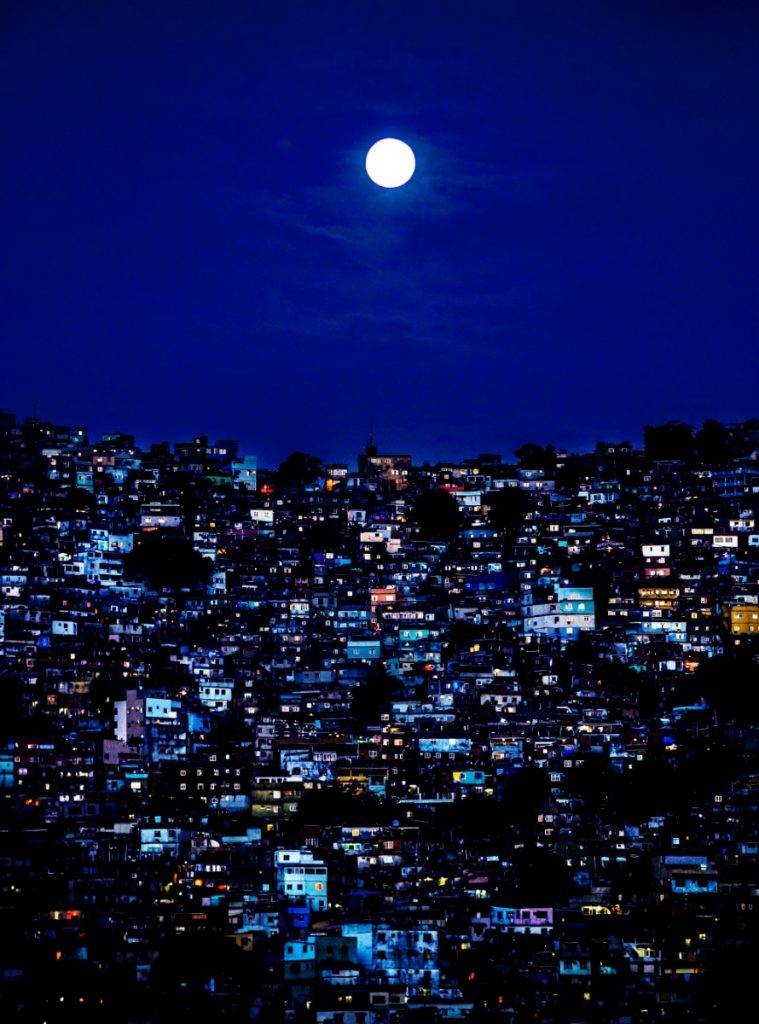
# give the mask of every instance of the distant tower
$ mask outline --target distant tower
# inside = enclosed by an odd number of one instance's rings
[[[372,416],[370,423],[369,433],[365,449],[365,455],[369,457],[377,456],[378,450],[375,439],[374,420]]]
[[[369,464],[369,460],[377,456],[378,450],[375,439],[374,428],[374,417],[370,421],[369,433],[363,453],[359,454],[358,459],[358,470],[360,475],[364,476],[367,472]]]

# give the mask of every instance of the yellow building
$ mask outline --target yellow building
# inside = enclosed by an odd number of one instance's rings
[[[725,616],[731,635],[738,635],[759,634],[759,605],[736,605],[725,610]]]
[[[643,608],[653,608],[671,610],[677,608],[680,594],[679,587],[665,587],[645,586],[638,589],[639,604]]]

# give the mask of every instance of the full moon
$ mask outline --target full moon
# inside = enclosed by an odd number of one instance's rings
[[[411,147],[404,142],[394,138],[385,138],[376,142],[369,150],[366,157],[366,171],[371,180],[383,188],[397,188],[407,183],[413,175],[415,170],[415,157]]]

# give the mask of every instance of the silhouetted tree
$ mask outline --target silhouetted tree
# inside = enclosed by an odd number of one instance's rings
[[[357,722],[362,725],[377,724],[382,710],[392,699],[399,687],[399,681],[388,675],[384,667],[380,666],[371,669],[367,681],[356,688],[353,693],[352,713]]]
[[[151,1019],[161,1022],[179,1019],[192,1022],[218,1019],[219,1011],[214,992],[230,993],[239,1010],[233,1019],[240,1019],[242,1009],[250,1005],[252,1000],[265,994],[273,978],[270,968],[269,942],[257,942],[255,954],[244,953],[228,938],[205,929],[196,933],[166,940],[160,948],[158,956],[151,968],[148,985],[148,992],[153,1009]]]
[[[564,488],[576,488],[584,478],[592,474],[596,470],[590,455],[570,454],[563,462],[562,466],[557,469],[556,478],[557,486]]]
[[[371,794],[347,792],[337,784],[318,789],[304,790],[296,811],[296,821],[305,824],[326,826],[340,824],[370,825],[382,823],[397,812],[393,805],[386,809],[378,798]]]
[[[687,461],[692,457],[694,448],[693,426],[680,421],[670,421],[662,425],[645,425],[644,430],[644,446],[646,454],[652,460],[668,461],[672,460]]]
[[[460,514],[457,502],[453,496],[445,490],[433,489],[423,493],[416,502],[411,511],[410,517],[411,521],[417,524],[424,539],[448,541],[455,539],[460,526]]]
[[[534,821],[537,810],[548,801],[550,794],[550,784],[547,770],[535,766],[526,766],[509,775],[498,776],[497,798],[501,806],[500,812],[510,822],[525,825]]]
[[[472,644],[482,636],[482,628],[465,620],[456,620],[450,624],[447,633],[447,639],[442,651],[442,659],[445,664],[459,656],[462,652],[467,651]]]
[[[139,538],[133,550],[124,557],[124,568],[126,577],[146,579],[155,589],[171,588],[175,589],[196,587],[208,583],[213,567],[212,562],[195,551],[190,541],[180,536],[157,533],[148,533]]]
[[[447,830],[470,840],[479,840],[486,836],[502,836],[509,826],[500,806],[493,796],[474,794],[451,804],[444,804],[436,808],[435,815],[436,824],[439,831]]]
[[[572,870],[566,865],[566,860],[544,848],[530,844],[514,851],[511,860],[511,867],[507,884],[517,898],[526,905],[539,906],[552,906],[565,900],[572,894],[575,888],[572,876]]]
[[[584,566],[575,573],[574,580],[574,585],[578,587],[587,587],[592,588],[594,601],[596,622],[601,624],[608,615],[608,604],[611,593],[611,570],[601,564]]]
[[[525,515],[529,509],[529,499],[525,491],[519,488],[510,487],[505,489],[489,493],[486,498],[486,502],[488,510],[488,520],[491,527],[501,532],[503,537],[504,549],[507,555],[513,554],[513,550],[519,530],[523,523]]]
[[[314,483],[325,475],[323,461],[316,456],[299,451],[295,451],[286,457],[280,464],[277,471],[277,482],[284,486],[291,486],[302,487]]]
[[[308,557],[316,551],[323,551],[340,549],[343,539],[343,534],[341,523],[335,519],[326,519],[322,522],[307,523],[303,541],[301,545],[301,550],[304,556]]]
[[[702,983],[703,991],[702,1004],[711,1008],[712,1012],[710,1019],[719,1021],[738,1020],[746,1016],[746,1007],[754,1004],[756,999],[755,979],[756,965],[759,960],[759,940],[754,930],[745,937],[735,938],[728,942],[718,943],[709,951]]]
[[[527,443],[516,449],[514,453],[519,463],[519,467],[525,469],[542,470],[548,472],[555,470],[556,464],[556,452],[553,445],[540,446],[534,443]]]
[[[759,666],[748,646],[739,650],[709,659],[699,666],[693,676],[693,691],[703,697],[716,712],[720,719],[753,722],[759,722]]]
[[[2,671],[0,675],[0,684],[3,696],[3,712],[0,718],[0,741],[4,741],[16,732],[21,731],[25,718],[24,684],[20,676]]]
[[[722,423],[712,419],[707,419],[695,436],[695,446],[699,461],[705,465],[721,465],[729,459],[731,454],[730,433]]]
[[[606,810],[612,819],[620,823],[639,822],[655,814],[676,814],[681,810],[685,801],[692,797],[692,792],[688,790],[687,777],[682,773],[678,773],[670,760],[659,751],[654,751],[641,762],[633,761],[621,776],[615,776],[611,781],[611,798],[608,802]]]
[[[92,512],[95,507],[95,497],[93,493],[86,489],[76,487],[66,492],[62,506],[64,512],[68,515],[72,516],[77,512]]]
[[[597,812],[610,797],[612,786],[612,777],[609,759],[599,754],[591,754],[566,773],[566,791],[571,794],[582,799],[587,810],[591,812]]]

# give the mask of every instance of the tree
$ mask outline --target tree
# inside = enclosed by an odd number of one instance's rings
[[[384,666],[380,665],[371,669],[367,681],[359,686],[353,691],[352,710],[353,717],[360,725],[365,726],[378,723],[382,711],[393,698],[399,687],[399,681],[388,675]]]
[[[672,420],[662,425],[645,425],[644,430],[644,446],[646,454],[650,459],[657,461],[689,461],[693,454],[694,446],[693,427],[687,423]]]
[[[729,653],[711,658],[701,664],[693,675],[693,690],[704,698],[723,721],[759,722],[759,665],[749,644]]]
[[[578,488],[581,482],[592,475],[597,470],[591,456],[578,454],[569,454],[557,471],[556,476],[557,486],[563,488]]]
[[[295,451],[286,457],[280,464],[277,471],[277,481],[280,485],[287,486],[302,487],[314,483],[325,475],[323,461],[316,456],[299,451]]]
[[[335,784],[316,789],[305,790],[298,804],[296,815],[296,822],[325,827],[338,824],[367,825],[375,825],[396,814],[398,809],[391,805],[390,809],[384,808],[379,799],[371,794],[350,792]]]
[[[5,741],[16,732],[21,731],[26,720],[25,715],[24,682],[22,678],[15,674],[10,674],[6,671],[0,671],[3,699],[3,713],[0,719],[0,741]]]
[[[515,850],[511,858],[511,866],[507,882],[513,890],[503,894],[509,899],[513,894],[523,905],[542,906],[551,906],[565,901],[575,890],[571,869],[567,865],[565,860],[547,849],[532,844],[528,844]]]
[[[62,504],[62,510],[68,515],[73,517],[78,513],[85,513],[92,514],[95,508],[95,495],[86,489],[77,487],[66,492]]]
[[[344,540],[342,524],[338,519],[328,518],[321,522],[311,522],[307,523],[301,547],[303,555],[307,557],[318,551],[340,550]]]
[[[476,641],[482,637],[482,628],[465,620],[455,620],[450,625],[447,631],[447,639],[441,654],[443,663],[446,664],[471,647]]]
[[[439,489],[433,489],[423,493],[413,507],[409,518],[419,527],[421,535],[424,539],[447,541],[453,540],[457,535],[460,525],[460,515],[458,505],[455,499],[449,492]]]
[[[552,444],[543,446],[533,443],[525,443],[514,452],[519,462],[519,469],[540,470],[551,473],[556,468],[556,452]]]
[[[519,488],[511,487],[488,493],[486,501],[490,526],[502,533],[504,544],[507,554],[513,554],[513,549],[519,530],[523,523],[525,515],[529,508],[529,499],[525,491]]]
[[[494,796],[473,794],[450,804],[442,804],[435,809],[435,821],[437,829],[441,833],[445,831],[470,841],[481,840],[485,837],[503,837],[508,829],[508,824]]]
[[[537,811],[547,803],[550,798],[550,784],[547,770],[535,766],[529,765],[516,770],[511,774],[505,774],[498,777],[496,795],[501,807],[501,812],[508,822],[526,825],[534,822]]]
[[[609,759],[601,754],[590,754],[575,765],[567,774],[566,781],[566,792],[583,800],[587,812],[595,813],[600,810],[611,794],[613,781]]]
[[[700,462],[705,465],[723,465],[730,457],[730,433],[726,427],[718,421],[711,419],[707,419],[695,436],[695,446]]]
[[[574,585],[578,587],[592,587],[594,601],[596,622],[601,623],[608,615],[608,604],[612,591],[612,584],[611,577],[613,569],[607,563],[606,566],[600,559],[598,563],[582,566],[574,575]]]
[[[245,953],[229,939],[208,929],[189,934],[169,937],[160,945],[158,955],[151,967],[148,985],[148,994],[152,1008],[150,1019],[162,1022],[180,1019],[194,1023],[217,1019],[219,1012],[214,992],[230,993],[232,1003],[245,1008],[256,998],[265,997],[273,976],[270,970],[269,941],[257,942],[255,955]]]
[[[145,578],[154,589],[169,589],[193,588],[208,583],[213,567],[212,562],[195,551],[190,541],[180,536],[160,533],[147,533],[138,540],[133,550],[124,557],[124,570],[128,578]]]

